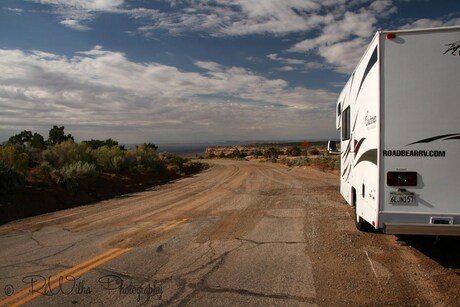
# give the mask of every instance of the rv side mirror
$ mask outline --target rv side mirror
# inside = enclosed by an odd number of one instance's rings
[[[337,150],[336,142],[331,140],[329,141],[328,142],[328,149],[329,153],[334,152],[338,151]]]

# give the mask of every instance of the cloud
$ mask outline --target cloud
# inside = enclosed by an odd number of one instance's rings
[[[19,15],[21,15],[23,13],[23,9],[19,8],[4,8],[5,11]]]
[[[197,1],[185,0],[173,2],[173,11],[162,11],[154,10],[147,12],[131,12],[132,16],[144,19],[144,25],[138,28],[141,33],[150,34],[154,31],[162,30],[174,35],[178,35],[192,31],[206,33],[213,36],[238,36],[260,34],[282,35],[295,32],[300,32],[313,29],[320,24],[325,22],[323,16],[314,13],[325,5],[315,0],[270,0],[248,1],[243,0]]]
[[[374,1],[370,4],[363,1],[358,1],[350,2],[348,7],[342,5],[327,15],[328,22],[321,29],[319,35],[308,38],[297,43],[287,50],[290,52],[305,53],[311,53],[320,55],[325,60],[328,66],[339,72],[348,74],[353,70],[363,53],[372,36],[377,31],[376,26],[378,22],[379,18],[387,17],[397,11],[397,9],[390,0],[383,0],[379,1]],[[354,11],[351,9],[360,4],[360,9]],[[361,4],[366,3],[367,7]]]
[[[65,19],[60,22],[60,24],[64,25],[71,28],[75,30],[82,31],[87,31],[91,29],[91,28],[83,24],[81,24],[79,20],[71,19]]]
[[[270,54],[265,57],[271,60],[281,63],[283,65],[276,70],[287,72],[292,71],[302,71],[306,72],[306,71],[323,69],[326,67],[322,63],[316,62],[307,62],[309,61],[293,58],[288,58],[282,57],[277,54]]]
[[[49,5],[53,6],[57,8],[62,8],[83,10],[106,11],[114,10],[123,5],[124,1],[122,0],[29,0],[37,3]]]
[[[98,13],[105,12],[118,13],[125,2],[122,0],[49,0],[29,0],[29,1],[51,6],[53,13],[59,16],[60,24],[79,31],[87,31],[92,29],[86,24],[92,21],[96,17]]]
[[[182,71],[174,67],[153,62],[147,63],[138,63],[128,60],[123,53],[106,50],[101,46],[95,46],[92,50],[82,51],[70,57],[34,50],[27,52],[16,50],[0,49],[0,112],[0,127],[3,132],[27,129],[42,131],[55,124],[69,126],[77,138],[97,138],[118,137],[121,142],[140,142],[150,140],[157,142],[193,140],[207,140],[279,138],[327,137],[335,133],[333,129],[333,110],[337,94],[326,91],[289,86],[283,79],[268,79],[242,67],[228,67],[214,62],[196,61],[194,65],[203,69],[203,73]],[[4,140],[10,135],[0,135]]]
[[[454,18],[444,19],[427,19],[425,18],[416,20],[410,23],[408,23],[400,27],[400,29],[406,29],[423,28],[440,27],[451,26],[460,25],[460,18],[458,17],[452,17]]]

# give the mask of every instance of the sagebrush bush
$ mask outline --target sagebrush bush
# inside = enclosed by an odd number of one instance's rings
[[[11,192],[22,187],[24,185],[25,179],[23,173],[22,173],[18,171],[14,168],[7,165],[6,165],[0,161],[0,193],[6,193]]]
[[[58,184],[65,183],[70,181],[75,182],[84,178],[93,177],[97,175],[97,171],[95,165],[87,162],[78,161],[76,162],[67,164],[59,168],[50,168],[50,176],[55,183]]]
[[[334,170],[340,168],[340,161],[339,156],[322,156],[313,159],[305,157],[300,157],[292,159],[283,158],[278,161],[280,163],[285,164],[289,166],[316,166],[324,170],[329,169]]]
[[[76,143],[70,140],[57,144],[46,150],[42,154],[43,160],[49,162],[53,167],[58,168],[65,166],[63,165],[72,164],[80,161],[89,163],[93,163],[93,158],[91,154],[91,148],[85,143]]]
[[[289,166],[306,166],[311,164],[311,160],[310,158],[300,157],[296,157],[298,158],[290,159],[285,159],[281,162]]]
[[[23,174],[27,173],[29,166],[29,157],[27,153],[25,153],[21,146],[13,145],[7,145],[5,146],[0,146],[0,163],[3,163],[5,166]]]
[[[103,170],[121,170],[129,167],[126,158],[126,152],[117,146],[107,147],[109,146],[102,146],[90,151],[96,165],[98,169]]]
[[[131,150],[127,153],[131,156],[131,160],[133,157],[136,163],[136,167],[140,170],[162,172],[166,169],[166,165],[165,161],[160,158],[154,148],[143,145],[140,145],[135,150]]]

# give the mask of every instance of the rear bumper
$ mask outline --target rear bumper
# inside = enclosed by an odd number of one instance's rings
[[[407,224],[389,223],[385,223],[383,229],[385,233],[390,234],[415,235],[430,235],[453,236],[460,236],[460,225],[438,225],[416,224]]]

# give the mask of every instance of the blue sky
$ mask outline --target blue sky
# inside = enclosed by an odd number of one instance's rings
[[[357,0],[348,1],[330,0],[160,0],[156,1],[138,0],[0,0],[0,142],[25,129],[41,132],[45,136],[52,125],[62,125],[79,140],[94,138],[105,139],[110,137],[124,143],[152,142],[156,143],[203,142],[234,140],[294,140],[335,138],[339,134],[335,131],[334,108],[338,94],[376,31],[460,25],[460,1],[384,0],[379,1]]]

